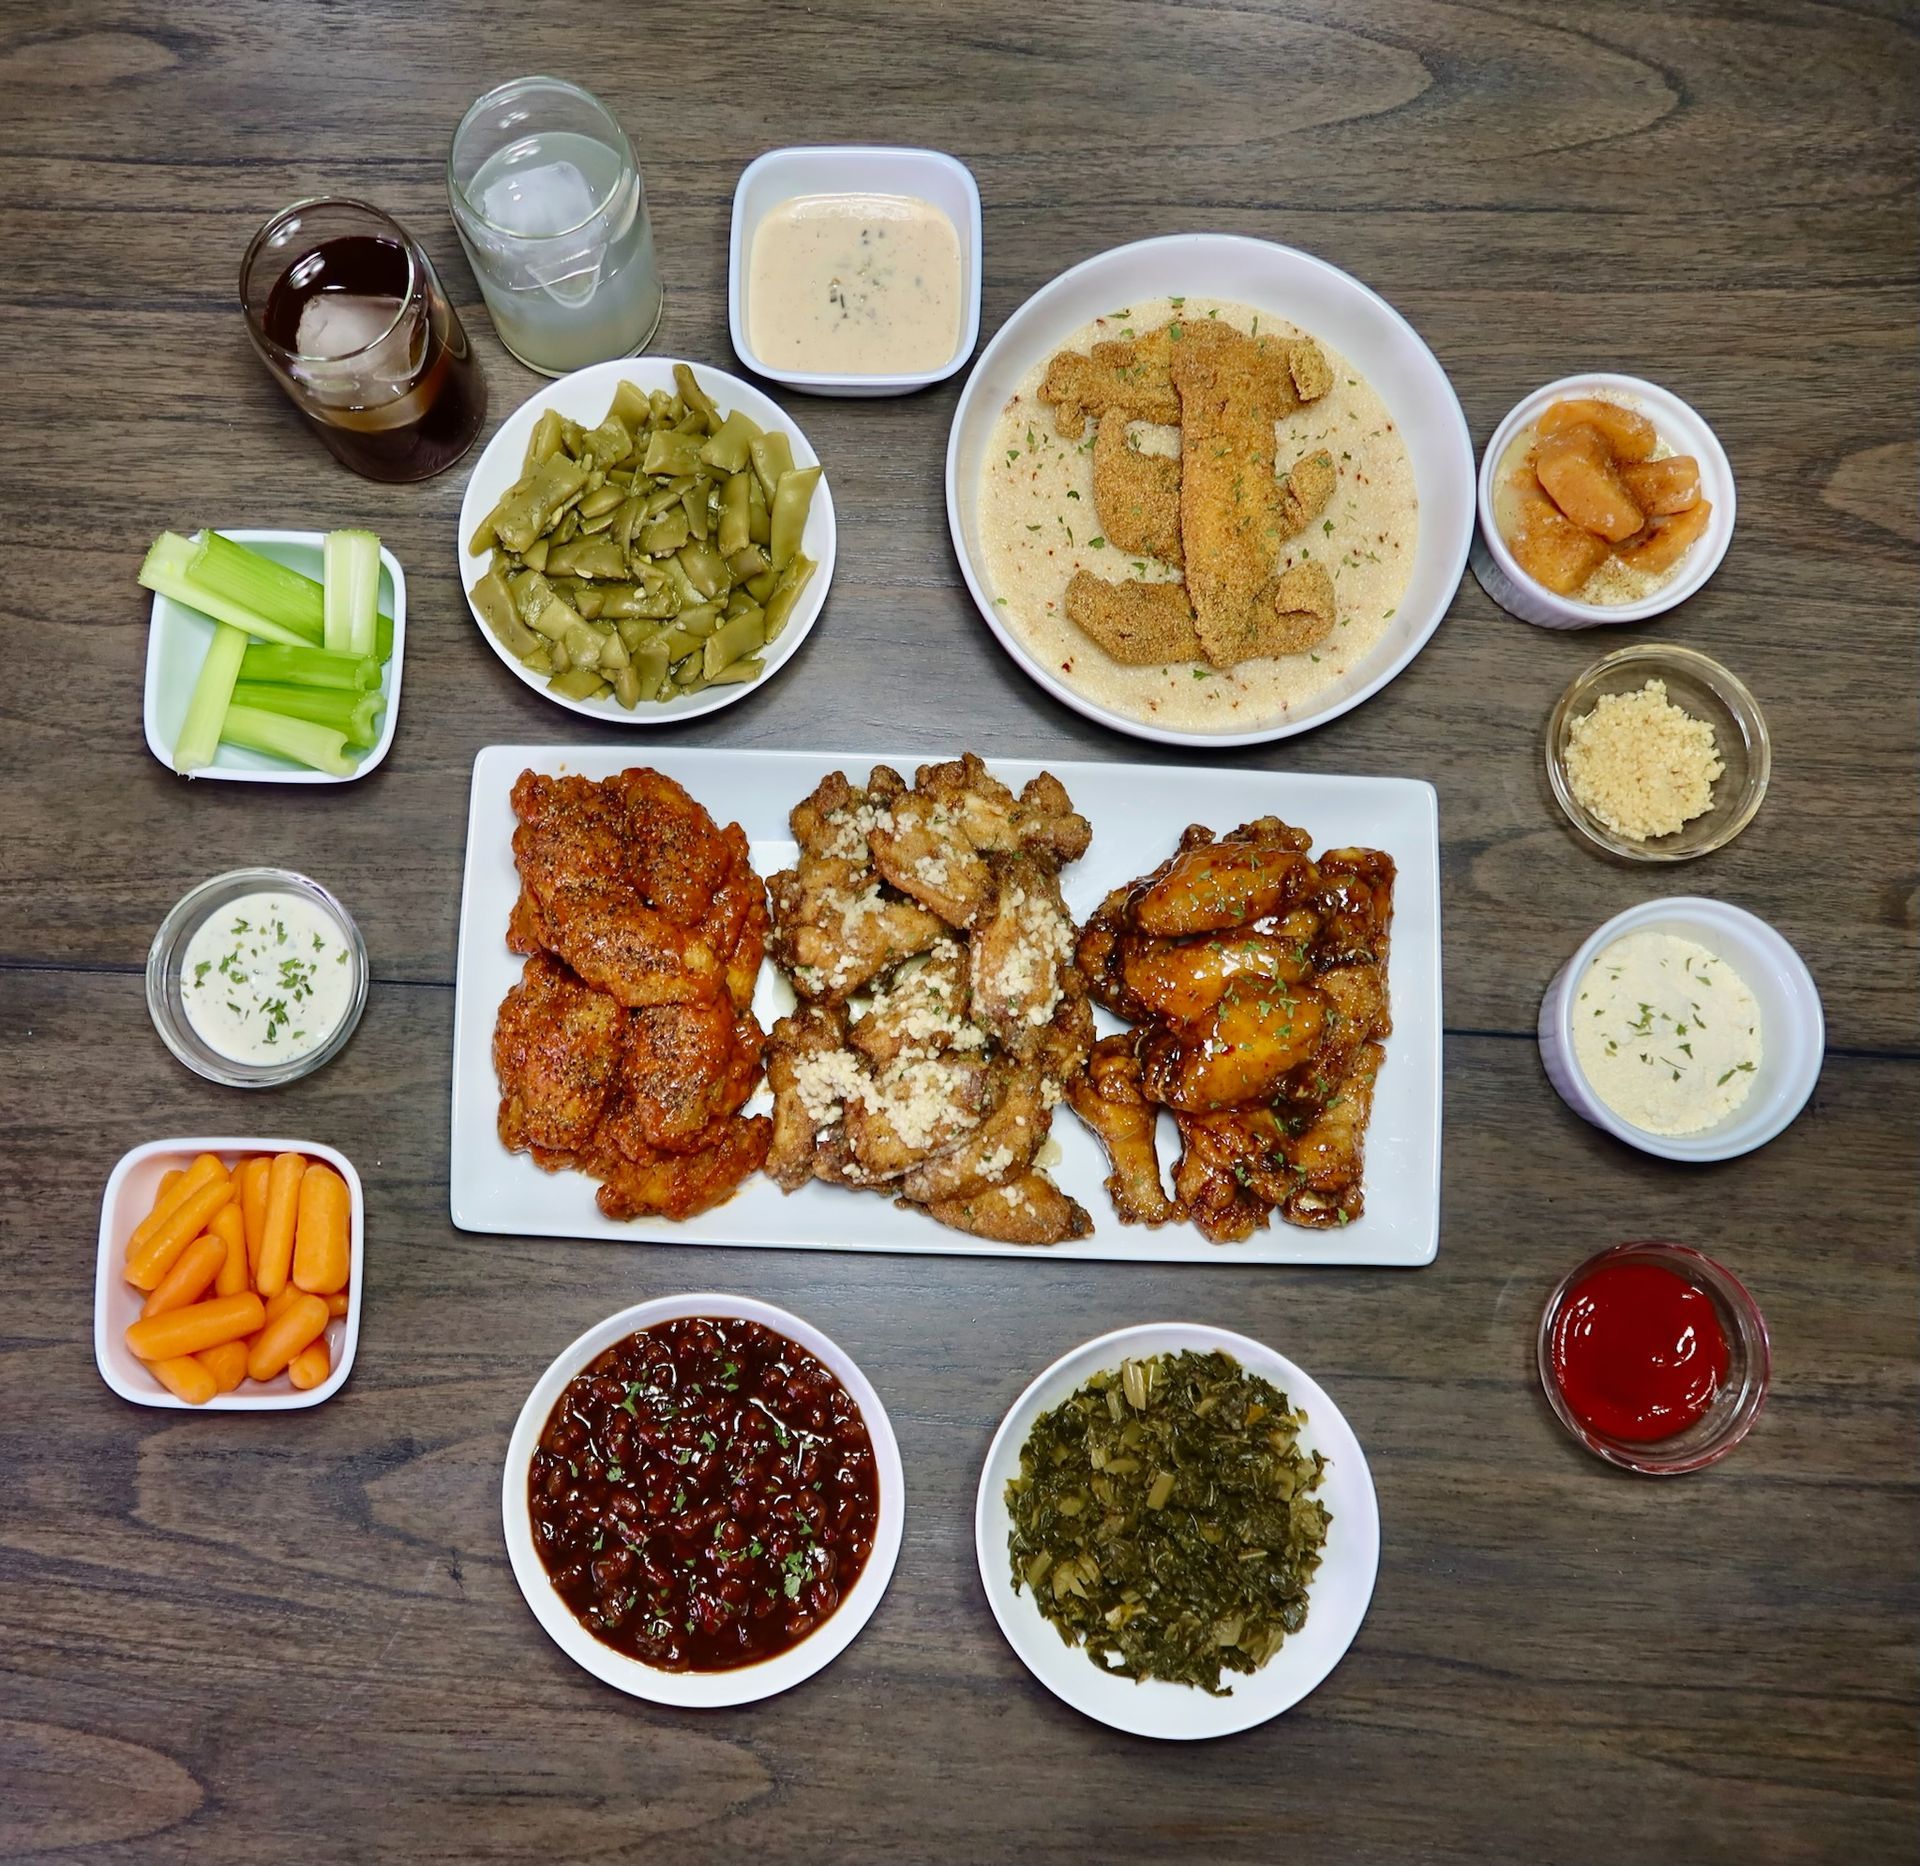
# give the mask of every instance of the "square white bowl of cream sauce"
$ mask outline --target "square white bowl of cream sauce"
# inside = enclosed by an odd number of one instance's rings
[[[732,345],[741,362],[754,373],[810,394],[846,397],[874,397],[911,393],[954,375],[972,355],[979,333],[982,260],[982,223],[979,190],[968,167],[949,154],[921,148],[849,145],[781,148],[760,155],[742,172],[734,197],[729,256],[729,314]],[[791,201],[817,196],[894,197],[927,204],[952,224],[959,250],[958,329],[953,348],[937,366],[886,374],[790,368],[762,354],[751,342],[754,242],[767,218]]]

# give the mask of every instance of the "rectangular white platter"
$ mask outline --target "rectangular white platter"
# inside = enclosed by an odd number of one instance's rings
[[[1223,832],[1266,813],[1311,832],[1316,850],[1354,844],[1386,850],[1397,864],[1389,980],[1394,1026],[1366,1140],[1365,1214],[1348,1226],[1313,1232],[1275,1222],[1243,1244],[1213,1245],[1189,1224],[1149,1228],[1120,1225],[1102,1185],[1106,1166],[1098,1143],[1063,1104],[1051,1130],[1063,1153],[1052,1174],[1094,1217],[1092,1236],[1041,1250],[967,1237],[875,1194],[813,1182],[790,1196],[757,1174],[725,1205],[686,1221],[611,1221],[597,1210],[594,1183],[579,1173],[550,1174],[500,1144],[491,1042],[497,1008],[523,966],[503,938],[519,884],[512,853],[511,786],[524,769],[598,779],[646,763],[678,781],[720,822],[739,821],[763,877],[791,864],[795,852],[787,812],[832,770],[862,784],[873,763],[888,763],[910,780],[917,766],[959,751],[864,755],[649,748],[490,746],[475,758],[456,972],[450,1203],[455,1226],[475,1232],[641,1242],[1222,1264],[1335,1264],[1415,1267],[1432,1261],[1438,1246],[1442,1027],[1437,802],[1432,786],[1416,780],[1078,762],[988,761],[995,775],[1016,789],[1045,767],[1059,778],[1094,830],[1089,853],[1062,876],[1067,907],[1082,920],[1112,888],[1159,865],[1192,822]],[[791,991],[767,962],[753,1007],[765,1027],[792,1005]],[[1171,1163],[1172,1122],[1164,1120],[1162,1158]],[[1101,1012],[1102,1030],[1121,1027]]]

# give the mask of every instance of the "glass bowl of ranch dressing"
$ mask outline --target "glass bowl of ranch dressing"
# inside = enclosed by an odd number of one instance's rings
[[[147,1004],[156,1029],[174,1056],[197,1074],[227,1086],[264,1089],[293,1082],[325,1064],[346,1045],[363,1012],[368,988],[368,955],[358,928],[346,910],[324,887],[292,871],[263,867],[236,870],[213,877],[188,892],[165,917],[150,948],[146,971]]]

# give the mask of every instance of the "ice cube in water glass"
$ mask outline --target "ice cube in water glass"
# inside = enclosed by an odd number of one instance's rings
[[[398,298],[322,290],[303,305],[294,341],[302,359],[291,367],[319,403],[337,408],[371,407],[389,402],[409,389],[422,359],[414,354],[413,333],[403,324],[395,324],[403,307]]]
[[[393,325],[401,307],[397,298],[364,296],[325,289],[308,299],[302,308],[296,334],[296,348],[303,356],[330,359],[345,357],[369,347]]]
[[[553,236],[578,227],[594,213],[595,198],[582,173],[571,161],[557,160],[513,171],[491,182],[482,193],[482,211],[496,226],[514,233],[536,237]]]
[[[572,161],[559,159],[511,171],[487,185],[482,195],[482,212],[494,225],[529,238],[547,239],[578,230],[577,236],[526,260],[527,274],[559,304],[572,308],[583,306],[592,298],[606,251],[605,227],[595,219],[597,200],[582,171]]]

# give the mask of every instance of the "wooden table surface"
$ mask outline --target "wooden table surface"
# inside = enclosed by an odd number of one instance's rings
[[[11,0],[0,12],[4,482],[0,1189],[0,1858],[251,1865],[315,1861],[890,1861],[1800,1862],[1910,1859],[1915,1829],[1915,544],[1915,17],[1897,1],[1725,0],[1712,6],[882,3],[661,8]],[[1573,369],[1614,366],[1658,378],[1713,421],[1739,475],[1740,530],[1719,576],[1656,631],[1557,636],[1505,618],[1470,579],[1414,667],[1361,711],[1241,762],[1271,769],[1426,776],[1440,787],[1446,915],[1446,1177],[1441,1255],[1423,1272],[1285,1271],[621,1248],[456,1234],[447,1219],[451,983],[469,765],[486,743],[599,737],[515,682],[476,638],[453,568],[461,469],[412,489],[355,480],[309,438],[247,350],[232,283],[247,235],[286,200],[327,190],[372,197],[424,239],[478,342],[497,422],[538,385],[494,340],[446,215],[442,156],[465,102],[529,65],[583,79],[619,110],[643,154],[669,292],[658,350],[727,365],[724,242],[736,173],[766,146],[842,139],[931,143],[968,161],[985,197],[985,335],[1062,266],[1133,237],[1206,227],[1295,242],[1358,274],[1408,314],[1454,378],[1478,445],[1520,393]],[[998,1637],[975,1576],[971,1499],[990,1431],[1034,1370],[1093,1332],[1167,1315],[1231,1324],[1274,1342],[1330,1386],[1369,1452],[1384,1525],[1378,1592],[1352,1653],[1282,1721],[1196,1750],[1118,1737],[1047,1696]],[[505,1435],[534,1376],[576,1331],[635,1299],[718,1284],[800,1308],[856,1354],[893,1410],[912,1495],[897,1578],[866,1633],[809,1686],[745,1712],[673,1716],[623,1698],[570,1665],[525,1612],[504,1560],[497,1503]],[[360,1163],[370,1207],[365,1333],[350,1384],[310,1414],[188,1417],[121,1404],[90,1365],[90,1305],[98,1192],[121,1151],[152,1136],[252,1130],[325,1138]],[[139,735],[146,604],[132,574],[154,532],[205,524],[375,527],[406,563],[411,593],[404,708],[386,766],[355,788],[293,792],[175,780]],[[953,384],[917,398],[799,408],[834,477],[842,552],[824,623],[779,682],[672,743],[1141,760],[1156,754],[1053,705],[996,650],[959,584],[939,492]],[[1668,1169],[1582,1126],[1546,1086],[1531,1029],[1546,979],[1593,925],[1647,894],[1698,890],[1743,903],[1787,933],[1820,981],[1831,1045],[1815,1102],[1770,1148],[1722,1168]],[[1535,1320],[1551,1282],[1591,1248],[1648,1234],[1705,1245],[1747,1277],[1774,1329],[1775,1392],[1747,1446],[1712,1472],[1663,1485],[1611,1474],[1559,1434],[1531,1372]],[[1775,736],[1772,794],[1730,850],[1671,876],[1603,863],[1559,824],[1541,777],[1541,723],[1563,684],[1601,650],[1648,632],[1722,655],[1760,695]],[[318,1078],[255,1102],[173,1064],[146,1021],[140,970],[154,925],[191,882],[245,861],[296,864],[345,897],[369,940],[376,982],[360,1035]]]

